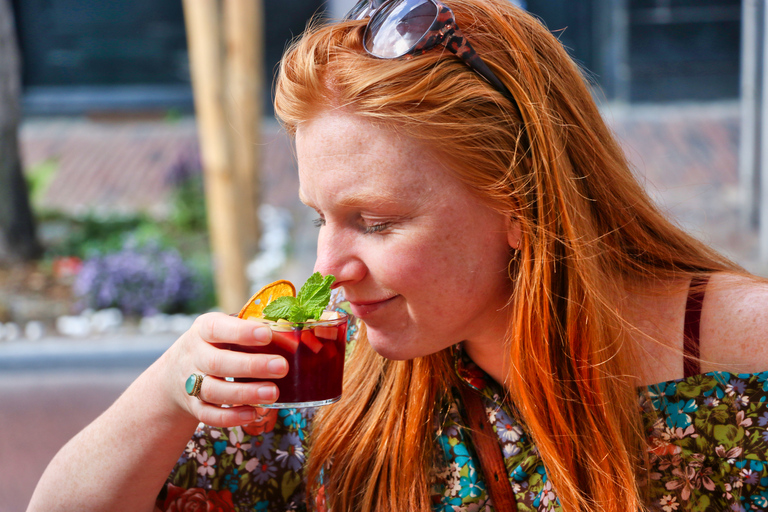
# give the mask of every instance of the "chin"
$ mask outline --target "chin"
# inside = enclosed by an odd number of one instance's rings
[[[377,332],[369,328],[367,331],[367,339],[372,348],[381,356],[390,360],[408,360],[426,356],[438,350],[428,351],[422,350],[426,347],[422,340],[417,341],[409,340],[401,336],[388,336]]]
[[[387,343],[380,343],[372,339],[369,334],[369,343],[376,353],[385,358],[391,360],[406,360],[414,358],[400,347]]]

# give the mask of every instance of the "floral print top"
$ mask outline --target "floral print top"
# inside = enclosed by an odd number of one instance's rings
[[[744,374],[714,372],[638,389],[639,404],[647,435],[651,467],[647,483],[651,508],[660,512],[768,510],[768,373]],[[260,410],[261,417],[250,425],[228,429],[200,426],[186,448],[156,502],[162,511],[264,511],[307,510],[302,471],[314,409]],[[464,383],[481,391],[489,421],[497,435],[519,511],[557,511],[561,509],[542,462],[523,425],[517,422],[508,403],[501,399],[501,388],[459,350],[454,367]],[[432,474],[432,510],[442,512],[494,511],[486,487],[455,399],[446,398],[435,418],[436,454]]]

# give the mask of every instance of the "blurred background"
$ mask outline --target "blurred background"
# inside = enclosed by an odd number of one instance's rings
[[[106,0],[0,0],[0,462],[0,512],[24,510],[41,472],[61,445],[108,406],[201,312],[216,309],[235,312],[250,293],[274,279],[287,278],[300,285],[311,273],[315,249],[314,214],[297,201],[298,182],[290,142],[272,117],[271,84],[282,51],[314,15],[337,20],[352,6],[354,0]],[[595,96],[648,191],[676,221],[753,272],[768,276],[768,219],[761,208],[762,166],[762,88],[765,0],[529,0],[518,3],[543,20],[595,82]]]

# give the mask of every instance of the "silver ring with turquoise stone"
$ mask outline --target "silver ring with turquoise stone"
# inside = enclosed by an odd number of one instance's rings
[[[201,390],[203,379],[205,378],[205,374],[196,373],[192,373],[186,381],[185,386],[186,391],[188,395],[196,398],[200,399],[199,395]]]

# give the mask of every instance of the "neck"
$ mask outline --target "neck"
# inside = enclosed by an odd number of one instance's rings
[[[509,368],[509,359],[504,341],[504,335],[503,334],[490,341],[484,342],[467,340],[463,342],[463,347],[466,354],[474,363],[498,383],[504,386]]]

